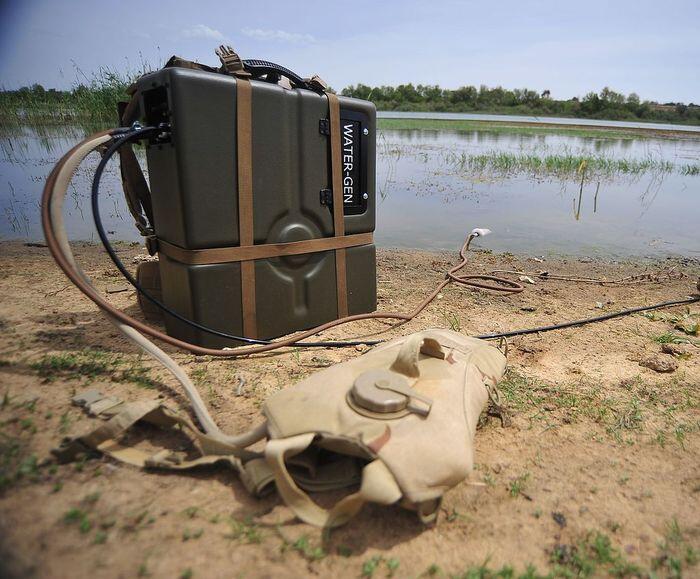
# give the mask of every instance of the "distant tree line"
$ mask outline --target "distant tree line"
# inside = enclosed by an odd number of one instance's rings
[[[528,89],[507,90],[501,87],[490,88],[483,85],[478,88],[471,86],[463,86],[454,90],[442,88],[436,85],[414,85],[409,83],[396,86],[384,86],[372,87],[362,84],[342,89],[341,95],[371,100],[376,104],[378,110],[400,111],[473,112],[588,118],[597,118],[615,120],[640,120],[696,124],[700,124],[700,106],[694,104],[672,103],[661,104],[651,101],[642,101],[635,92],[625,96],[606,87],[598,93],[591,92],[580,99],[576,97],[566,100],[556,100],[551,98],[549,89],[539,92]]]
[[[556,100],[551,98],[549,89],[539,92],[528,89],[513,89],[465,86],[453,90],[443,89],[436,85],[409,85],[371,87],[363,84],[344,88],[340,94],[374,101],[378,110],[400,111],[474,112],[620,120],[640,120],[692,124],[700,124],[700,106],[695,104],[643,102],[635,92],[626,96],[607,87],[597,93],[591,92],[580,99]],[[106,122],[115,122],[117,101],[126,98],[126,87],[131,83],[127,76],[104,70],[87,84],[80,84],[68,91],[46,89],[40,84],[9,91],[0,91],[0,116],[6,120],[10,118],[60,121],[75,118]]]

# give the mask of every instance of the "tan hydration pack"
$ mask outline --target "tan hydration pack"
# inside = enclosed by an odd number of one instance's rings
[[[367,501],[384,505],[397,504],[415,511],[425,523],[435,520],[443,494],[466,478],[473,467],[474,440],[478,419],[494,388],[505,372],[506,359],[499,349],[483,341],[446,330],[427,330],[382,344],[359,358],[330,367],[270,397],[262,407],[267,423],[249,440],[259,442],[252,448],[225,444],[202,433],[187,419],[152,401],[127,404],[91,393],[76,399],[95,415],[112,416],[99,429],[83,437],[66,441],[55,455],[66,460],[87,449],[95,449],[130,464],[157,468],[182,469],[224,461],[236,469],[250,492],[261,495],[273,480],[282,499],[300,519],[310,524],[330,528],[346,523]],[[130,447],[119,440],[124,431],[140,419],[164,427],[177,426],[189,435],[201,456],[187,460],[179,453],[164,450],[154,453]],[[306,493],[352,487],[358,488],[329,510],[317,506]]]

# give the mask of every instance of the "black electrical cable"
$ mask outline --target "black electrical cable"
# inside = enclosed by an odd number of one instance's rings
[[[572,327],[581,326],[586,324],[604,321],[611,319],[628,315],[639,312],[653,310],[678,305],[694,303],[700,301],[700,296],[691,296],[685,299],[668,301],[648,306],[642,306],[609,313],[604,315],[551,325],[499,333],[485,334],[473,337],[480,339],[487,339],[506,338],[567,328]]]
[[[297,86],[304,88],[311,89],[307,81],[289,69],[278,64],[263,60],[255,59],[242,60],[246,70],[255,75],[268,74],[270,73],[279,74],[286,77]]]
[[[267,340],[261,340],[233,335],[207,327],[187,318],[176,312],[148,293],[131,274],[118,257],[110,242],[103,225],[99,208],[99,188],[102,175],[107,164],[120,147],[129,142],[141,139],[155,132],[163,132],[161,127],[141,127],[124,134],[123,130],[116,133],[116,135],[125,134],[114,141],[104,154],[96,169],[92,184],[91,199],[94,223],[99,237],[106,251],[117,268],[135,289],[148,300],[163,311],[184,323],[201,331],[220,337],[250,344],[265,345],[273,343]],[[372,346],[382,342],[379,340],[365,340],[363,341],[333,341],[311,342],[299,342],[297,346],[310,347],[346,347],[362,345]]]
[[[224,338],[251,344],[265,345],[275,343],[268,340],[260,340],[233,335],[204,326],[186,318],[171,309],[147,292],[129,272],[118,257],[107,236],[103,226],[99,209],[99,188],[102,175],[106,165],[120,147],[129,142],[140,139],[154,132],[162,132],[162,127],[145,127],[133,129],[119,129],[112,133],[116,140],[108,148],[98,166],[93,179],[91,200],[94,220],[98,234],[105,249],[115,265],[128,281],[149,301],[165,312],[186,324],[205,332]],[[636,307],[594,317],[557,324],[497,333],[491,333],[473,336],[484,340],[513,337],[581,326],[629,315],[634,313],[699,302],[700,295],[678,300],[673,300],[647,306]],[[369,340],[367,341],[343,341],[299,342],[298,347],[344,347],[362,345],[372,346],[383,342],[383,340]]]

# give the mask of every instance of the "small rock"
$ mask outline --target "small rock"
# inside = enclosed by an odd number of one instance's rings
[[[603,303],[601,302],[597,302],[596,301],[595,306],[598,309],[602,309],[603,307]]]
[[[364,344],[359,344],[355,346],[355,350],[361,353],[363,353],[370,349],[368,345]]]
[[[158,256],[156,255],[150,256],[152,255],[144,254],[138,254],[132,258],[132,263],[137,264],[144,262],[153,262],[158,261]]]
[[[664,343],[661,347],[662,352],[676,357],[689,356],[690,354],[684,346],[677,344],[668,343]]]
[[[522,275],[518,277],[519,281],[528,283],[533,285],[536,283],[535,282],[531,277],[524,275]]]
[[[112,294],[117,293],[128,291],[130,286],[129,286],[125,284],[111,284],[107,286],[106,291],[108,294]]]
[[[558,524],[560,528],[562,528],[566,527],[567,523],[567,522],[566,518],[564,514],[559,512],[553,512],[552,515],[553,520]]]
[[[528,312],[534,312],[538,309],[534,306],[524,306],[520,308],[521,311]]]
[[[502,465],[498,463],[496,464],[495,464],[491,467],[494,473],[499,474],[502,470]]]
[[[678,368],[678,364],[674,359],[662,357],[658,355],[654,355],[643,359],[639,362],[639,365],[650,369],[660,373],[668,373],[673,372]]]

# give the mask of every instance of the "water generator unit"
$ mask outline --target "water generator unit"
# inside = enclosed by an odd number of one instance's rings
[[[161,70],[141,77],[135,85],[131,104],[122,108],[122,125],[133,126],[134,122],[163,127],[163,132],[149,136],[146,148],[150,193],[129,148],[120,150],[125,190],[151,253],[158,253],[158,265],[143,264],[137,277],[152,290],[160,288],[162,302],[185,319],[226,334],[266,340],[350,315],[371,312],[376,309],[375,211],[376,109],[371,102],[331,94],[319,78],[303,79],[283,67],[263,61],[241,61],[231,50],[219,49],[222,66],[219,70],[174,58]],[[167,334],[203,346],[233,346],[241,344],[198,328],[167,313],[164,318]]]
[[[502,350],[484,341],[584,325],[645,310],[698,302],[700,295],[554,325],[468,337],[450,330],[425,330],[389,341],[308,341],[317,333],[358,319],[383,318],[405,322],[418,316],[450,283],[502,293],[520,293],[521,283],[491,274],[463,274],[471,242],[490,232],[480,227],[469,232],[459,253],[461,259],[411,312],[376,312],[375,247],[371,238],[375,223],[375,109],[371,103],[336,96],[316,77],[304,80],[283,67],[264,61],[243,61],[228,47],[219,47],[222,67],[215,69],[173,57],[163,70],[141,77],[131,89],[132,99],[120,107],[121,127],[91,135],[64,154],[47,178],[42,199],[42,222],[49,251],[70,280],[105,313],[107,318],[127,339],[169,371],[185,392],[198,423],[156,399],[127,401],[92,390],[76,395],[72,402],[104,419],[94,431],[66,440],[52,452],[58,461],[72,461],[95,450],[135,467],[178,471],[221,463],[234,470],[252,496],[263,496],[272,486],[301,521],[329,529],[346,523],[367,503],[400,506],[415,512],[424,524],[436,521],[444,492],[463,481],[472,469],[476,425],[487,404],[505,421],[496,386],[506,371],[507,344]],[[234,358],[289,347],[346,347],[360,343],[377,346],[365,354],[323,370],[273,394],[264,403],[259,423],[246,431],[231,435],[220,430],[191,379],[181,367],[148,337],[197,354]],[[63,222],[63,205],[73,176],[84,159],[97,149],[104,153],[94,174],[91,195],[94,222],[101,241],[118,270],[137,288],[140,302],[165,313],[166,334],[110,304],[75,260]],[[134,278],[110,243],[99,212],[100,179],[111,157],[118,155],[128,208],[156,261],[141,263]],[[166,447],[154,450],[131,446],[122,436],[140,421],[189,436],[192,453]],[[348,490],[330,510],[317,505],[308,492]],[[145,140],[150,188],[131,145]],[[295,332],[292,336],[270,342],[267,338]]]

